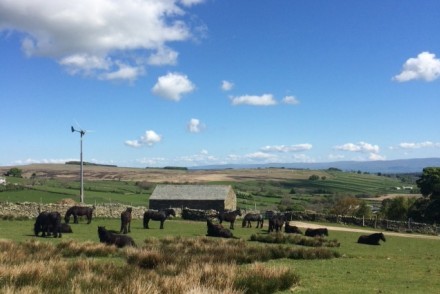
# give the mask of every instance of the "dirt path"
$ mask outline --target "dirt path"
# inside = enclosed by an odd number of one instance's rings
[[[364,229],[348,228],[344,227],[332,226],[325,225],[325,226],[314,223],[301,222],[295,221],[291,221],[290,223],[301,228],[312,228],[325,227],[329,229],[329,230],[340,231],[356,232],[363,233],[372,233],[379,232],[372,229]],[[402,237],[415,238],[426,239],[439,240],[440,242],[440,236],[427,235],[417,234],[402,233],[394,232],[386,232],[386,235],[389,235]]]

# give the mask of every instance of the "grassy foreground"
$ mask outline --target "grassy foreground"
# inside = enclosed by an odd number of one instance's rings
[[[308,248],[289,244],[283,245],[284,251],[269,250],[278,257],[260,258],[268,252],[256,254],[248,263],[237,264],[233,268],[226,265],[232,262],[224,260],[214,268],[195,267],[200,269],[198,281],[209,278],[216,271],[223,277],[229,277],[216,282],[209,280],[212,285],[216,285],[218,293],[226,293],[228,289],[240,293],[238,285],[244,288],[252,282],[250,277],[257,277],[253,282],[266,280],[281,281],[286,278],[291,290],[280,287],[271,288],[281,293],[290,293],[292,289],[298,293],[438,293],[440,289],[440,240],[433,240],[387,236],[387,242],[379,246],[360,245],[355,242],[360,233],[330,231],[329,239],[337,239],[341,246],[328,249],[337,252],[341,257],[326,259],[294,259],[280,255],[290,250]],[[140,220],[134,220],[131,235],[142,251],[118,250],[103,254],[89,254],[80,251],[66,259],[59,259],[65,265],[57,265],[68,269],[72,262],[78,266],[95,269],[90,275],[90,282],[98,283],[102,270],[113,270],[120,275],[120,287],[130,285],[122,275],[123,271],[135,268],[132,278],[145,276],[147,270],[149,279],[159,282],[151,270],[142,268],[162,260],[168,260],[159,254],[168,242],[181,244],[170,249],[168,255],[185,255],[191,247],[191,241],[199,250],[201,245],[193,240],[206,240],[201,243],[222,242],[212,247],[217,251],[208,251],[208,256],[221,256],[226,252],[229,245],[256,252],[255,246],[262,248],[277,248],[282,245],[269,244],[248,241],[252,234],[259,233],[264,235],[266,231],[253,228],[246,229],[237,224],[233,234],[242,240],[234,240],[228,245],[222,240],[202,237],[206,234],[206,224],[202,222],[192,222],[175,219],[166,221],[164,230],[159,230],[159,223],[153,222],[150,230],[143,229]],[[97,226],[104,225],[110,229],[119,229],[119,219],[96,219],[88,226],[84,222],[72,226],[74,234],[64,234],[61,239],[37,238],[32,235],[33,221],[0,221],[0,238],[10,240],[15,244],[23,244],[28,247],[35,241],[48,251],[44,244],[49,244],[62,255],[62,249],[71,245],[77,248],[81,244],[98,245]],[[188,272],[181,269],[186,261],[177,266],[164,262],[161,275],[179,276],[182,280],[167,280],[171,284],[182,283],[189,280]],[[135,286],[144,290],[150,287],[151,293],[155,293],[153,286],[141,281]],[[12,272],[3,256],[0,265],[3,273]],[[197,293],[205,293],[209,290],[200,284]],[[82,293],[80,288],[66,290]],[[270,293],[274,291],[267,290],[259,293]],[[208,293],[216,293],[212,287]],[[29,293],[38,293],[29,288]],[[128,288],[117,288],[126,292]],[[253,273],[246,277],[245,272]],[[65,276],[69,279],[80,278]],[[132,293],[142,293],[136,292],[134,287]],[[5,275],[11,279],[11,274]],[[156,250],[157,254],[150,255]]]

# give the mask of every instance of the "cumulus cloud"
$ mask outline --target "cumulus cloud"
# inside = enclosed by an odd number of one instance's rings
[[[126,140],[125,143],[126,146],[137,148],[141,147],[145,145],[150,146],[152,146],[157,143],[161,142],[162,138],[162,136],[157,134],[155,131],[151,130],[147,130],[144,135],[142,135],[139,139],[133,140]]]
[[[197,133],[201,132],[204,127],[204,125],[199,121],[201,120],[193,118],[188,122],[187,127],[188,131],[192,133]]]
[[[358,144],[349,143],[337,146],[334,147],[335,150],[362,153],[368,154],[368,160],[383,160],[386,158],[385,157],[379,154],[380,149],[378,145],[375,145],[360,141],[362,142],[356,143]]]
[[[267,152],[284,152],[282,153],[291,152],[299,152],[306,151],[312,149],[312,145],[307,143],[305,144],[300,144],[288,146],[284,145],[264,146],[266,147],[261,148],[262,151]]]
[[[399,148],[404,149],[413,149],[430,148],[440,148],[440,143],[435,143],[430,141],[426,141],[424,142],[404,142],[399,144]]]
[[[349,143],[342,145],[340,145],[333,148],[340,151],[358,152],[367,153],[371,152],[374,153],[379,153],[379,149],[380,149],[378,145],[374,145],[364,142],[360,142],[357,144]]]
[[[84,74],[95,77],[102,77],[106,74],[120,71],[118,64],[125,64],[127,68],[134,68],[143,67],[148,63],[154,65],[175,64],[179,54],[165,45],[173,42],[190,40],[196,37],[197,28],[192,28],[186,21],[186,8],[202,3],[202,0],[171,0],[167,1],[157,0],[148,1],[128,0],[123,1],[107,0],[59,0],[55,1],[47,0],[36,1],[32,0],[20,0],[14,1],[0,0],[0,32],[19,33],[22,37],[21,48],[29,56],[43,56],[52,58],[58,61],[60,65],[67,67],[69,74]],[[142,69],[129,74],[120,72],[109,77],[109,79],[134,79],[136,74],[142,74]]]
[[[189,80],[187,76],[177,73],[168,73],[167,75],[159,77],[157,81],[152,90],[154,94],[163,98],[175,101],[180,101],[183,95],[190,93],[195,90],[195,85]]]
[[[296,105],[300,103],[300,102],[296,97],[292,96],[285,96],[282,101],[285,104]]]
[[[235,86],[234,85],[233,83],[229,81],[223,80],[221,85],[221,89],[224,91],[228,91],[233,90],[231,89]]]
[[[244,156],[246,158],[256,160],[270,160],[275,158],[277,157],[272,154],[271,154],[263,152],[253,152],[255,153],[251,153]]]
[[[260,96],[252,95],[247,95],[232,97],[231,98],[232,105],[239,105],[243,104],[246,105],[261,106],[265,106],[276,105],[277,103],[272,94],[264,94]]]
[[[440,76],[440,59],[436,58],[435,54],[427,52],[422,52],[415,58],[409,58],[403,66],[403,70],[400,74],[393,77],[393,80],[400,82],[405,82],[418,79],[428,81],[432,81],[436,79]]]

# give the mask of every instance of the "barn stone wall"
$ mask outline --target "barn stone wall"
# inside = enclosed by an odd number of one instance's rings
[[[224,207],[226,209],[232,210],[236,210],[237,205],[236,200],[236,195],[232,188],[230,190],[225,200]]]

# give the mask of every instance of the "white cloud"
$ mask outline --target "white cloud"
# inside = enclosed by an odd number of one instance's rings
[[[287,104],[296,105],[300,103],[300,102],[296,97],[292,96],[285,96],[282,101],[283,103]]]
[[[202,123],[201,123],[199,119],[192,118],[188,123],[187,128],[189,132],[193,133],[197,133],[201,132],[204,127]]]
[[[132,67],[127,65],[121,64],[120,64],[118,69],[116,71],[104,73],[100,76],[100,79],[105,80],[128,80],[133,81],[140,75],[144,72],[144,68],[142,67]]]
[[[270,154],[263,152],[255,152],[246,155],[243,157],[255,160],[271,160],[277,157],[272,154]]]
[[[22,160],[18,160],[14,161],[12,165],[19,165],[38,164],[63,164],[70,161],[78,161],[78,158],[60,159],[37,159],[27,158],[29,159]]]
[[[177,52],[167,48],[166,44],[178,41],[185,41],[196,38],[197,28],[191,28],[185,21],[187,7],[202,3],[202,0],[171,0],[165,1],[159,0],[153,1],[127,0],[123,1],[107,0],[59,0],[55,1],[47,0],[18,0],[14,1],[0,0],[0,32],[5,31],[12,33],[19,32],[22,37],[22,50],[29,56],[43,56],[52,58],[58,61],[60,65],[68,67],[68,72],[74,74],[84,74],[96,77],[116,71],[117,63],[123,63],[132,68],[141,67],[140,60],[148,60],[153,65],[170,64],[175,64],[177,57]],[[79,61],[81,55],[83,60],[94,61],[90,63]],[[129,79],[133,79],[133,75],[126,75]],[[124,74],[118,77],[123,78]]]
[[[403,70],[400,74],[393,77],[393,80],[400,82],[406,82],[411,80],[415,80],[419,79],[427,81],[432,81],[436,79],[440,76],[440,59],[435,58],[435,54],[427,52],[422,52],[415,58],[409,58],[403,66]]]
[[[376,153],[370,153],[369,157],[368,159],[373,161],[380,160],[384,160],[387,158],[384,156],[380,155]]]
[[[137,148],[141,147],[145,145],[150,146],[152,146],[157,143],[161,142],[162,138],[162,136],[157,134],[155,131],[151,130],[147,130],[144,135],[141,136],[140,139],[134,140],[126,140],[125,143],[126,146]]]
[[[228,91],[232,90],[232,89],[234,86],[235,85],[231,82],[224,80],[223,80],[221,85],[221,89],[224,91]]]
[[[406,149],[412,149],[431,148],[440,148],[440,143],[435,143],[430,141],[426,141],[424,142],[417,142],[419,143],[412,142],[414,143],[404,142],[399,144],[399,148]]]
[[[342,145],[334,147],[334,149],[342,151],[356,152],[369,153],[379,153],[379,149],[380,149],[378,145],[374,145],[364,142],[360,142],[357,144],[349,143]]]
[[[152,91],[155,95],[171,100],[176,101],[180,101],[181,97],[185,94],[190,93],[195,90],[195,85],[189,80],[187,76],[177,73],[168,73],[167,75],[159,77],[157,82],[153,87]]]
[[[245,104],[246,105],[261,106],[265,106],[276,105],[277,103],[272,94],[264,94],[260,96],[252,95],[245,95],[241,96],[231,97],[232,104],[235,105]]]
[[[307,143],[305,144],[300,144],[288,146],[284,145],[264,146],[266,147],[261,148],[262,151],[267,152],[297,152],[306,151],[312,149],[312,145]]]
[[[167,47],[162,47],[157,50],[157,52],[153,54],[149,57],[148,62],[151,65],[175,65],[177,62],[177,60],[179,53]]]
[[[181,0],[181,3],[186,6],[191,6],[197,4],[203,3],[206,0]]]

